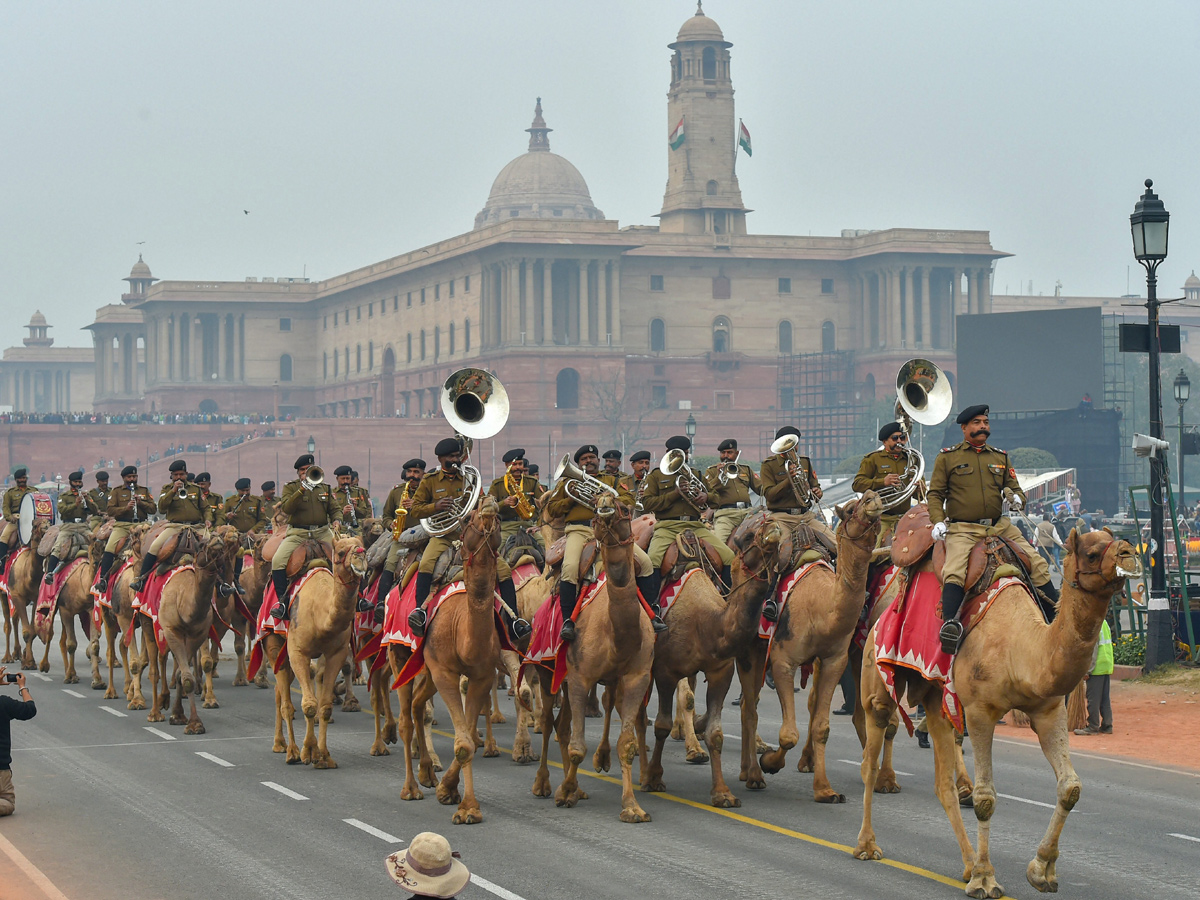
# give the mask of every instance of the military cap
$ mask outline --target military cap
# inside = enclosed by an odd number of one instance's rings
[[[444,438],[437,443],[435,447],[435,455],[439,457],[448,456],[460,452],[462,448],[460,441],[456,438]]]
[[[17,468],[13,471],[13,475],[14,479],[26,478],[28,474],[27,468],[22,466]]]
[[[631,463],[643,461],[650,461],[651,457],[650,451],[640,450],[631,455],[629,459]]]
[[[275,482],[272,480],[264,482],[260,485],[260,490],[264,491],[275,490],[276,486]]]
[[[338,477],[345,476],[352,476],[352,470],[350,466],[346,465],[336,467],[333,474]]]
[[[891,422],[882,426],[878,433],[878,438],[881,442],[885,441],[895,433],[903,431],[899,423],[895,422]]]
[[[68,481],[82,481],[85,474],[81,471],[73,471],[68,476]]]
[[[315,458],[313,454],[304,454],[299,456],[295,462],[293,468],[297,470],[303,467],[313,465],[315,462]]]
[[[102,470],[96,473],[95,477],[98,482],[107,482],[109,479],[109,473]]]
[[[736,439],[729,438],[720,442],[717,448],[718,452],[730,450],[736,451],[738,448]]]
[[[597,446],[593,444],[586,444],[578,448],[573,457],[575,462],[579,463],[582,457],[587,454],[598,455],[599,452]]]
[[[212,480],[210,472],[202,472],[197,474],[195,478],[196,483],[211,483]]]
[[[777,439],[786,435],[793,435],[797,437],[801,437],[801,432],[796,426],[786,425],[777,429],[775,437]]]
[[[538,475],[540,470],[538,465],[535,463],[530,463],[527,468],[527,474],[534,476]]]
[[[355,470],[351,469],[350,474],[352,478],[358,478],[359,474],[357,470]]]
[[[989,406],[985,404],[978,404],[966,408],[961,411],[956,419],[957,424],[961,425],[966,424],[976,417],[982,415],[989,415]]]
[[[408,460],[403,464],[402,469],[407,470],[413,468],[417,468],[423,471],[427,468],[426,460],[418,458],[413,458]]]
[[[524,458],[525,452],[525,448],[513,448],[504,453],[501,460],[506,464],[509,464],[513,462]]]
[[[124,477],[131,475],[136,475],[138,471],[136,466],[131,465],[126,465],[121,471],[121,476]],[[107,480],[107,476],[106,478],[103,480]]]
[[[172,473],[182,471],[186,471],[187,465],[185,461],[181,459],[179,459],[172,462],[169,466],[168,470]]]
[[[615,449],[611,449],[605,451],[602,455],[602,459],[612,459],[619,460],[623,459],[621,451]]]
[[[236,490],[249,490],[251,486],[251,479],[244,477],[237,480],[234,486]]]
[[[676,435],[667,439],[665,446],[667,450],[671,450],[676,449],[685,451],[690,450],[691,442],[686,436]]]
[[[196,479],[195,473],[188,473],[186,480],[190,483],[194,483]]]

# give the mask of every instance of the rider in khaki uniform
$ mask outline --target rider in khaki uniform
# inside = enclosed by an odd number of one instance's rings
[[[718,444],[719,463],[709,467],[703,477],[709,492],[709,502],[714,511],[712,530],[719,540],[725,543],[749,513],[752,504],[750,494],[762,495],[762,488],[759,476],[747,465],[737,464],[737,478],[728,478],[723,486],[719,475],[729,466],[736,463],[738,456],[737,442],[733,439],[727,439]]]
[[[878,436],[884,447],[864,456],[852,485],[853,490],[861,494],[869,490],[879,491],[884,488],[897,486],[902,482],[908,459],[905,452],[908,436],[897,422],[891,422],[881,427]],[[876,547],[884,546],[888,537],[893,533],[899,520],[909,509],[912,501],[910,497],[884,510],[881,519],[881,528]]]
[[[64,554],[68,551],[74,534],[87,534],[89,530],[88,521],[89,515],[98,512],[93,508],[87,495],[82,491],[83,483],[83,471],[75,471],[68,476],[69,490],[61,493],[58,499],[58,512],[62,523],[59,532],[45,566],[44,583],[51,584]]]
[[[339,528],[342,521],[342,512],[329,485],[325,481],[310,487],[305,477],[315,461],[312,454],[304,454],[297,459],[294,465],[298,477],[284,486],[280,508],[288,517],[288,527],[284,537],[272,558],[271,575],[278,600],[269,613],[276,621],[288,618],[290,600],[286,567],[292,552],[309,540],[332,546],[335,539],[334,528]]]
[[[147,521],[157,508],[153,497],[147,488],[137,485],[138,471],[135,466],[125,466],[121,472],[123,484],[112,491],[109,496],[105,513],[115,520],[100,563],[100,577],[96,587],[102,592],[108,591],[108,576],[114,560],[117,548],[128,535],[134,524]]]
[[[964,442],[943,450],[937,457],[928,492],[929,511],[934,539],[945,539],[946,557],[942,572],[942,616],[945,621],[940,634],[944,652],[956,654],[964,629],[958,618],[965,594],[964,584],[969,552],[979,540],[992,534],[1010,540],[1028,556],[1033,584],[1052,601],[1057,602],[1058,592],[1051,582],[1047,564],[1003,513],[1004,499],[1015,509],[1024,508],[1025,497],[1005,452],[988,445],[986,440],[990,433],[987,405],[964,408],[955,421],[962,427]]]
[[[360,536],[363,521],[372,516],[372,508],[363,490],[352,486],[352,468],[344,465],[335,469],[334,474],[337,479],[337,486],[334,492],[335,499],[342,511],[343,532],[353,536]]]
[[[537,516],[537,499],[544,491],[536,479],[525,474],[524,448],[512,448],[501,457],[506,466],[506,473],[492,482],[487,492],[500,505],[501,543],[524,528],[533,528],[532,535],[540,547],[542,538],[535,528]],[[517,509],[518,493],[524,494],[532,514],[529,518],[522,518]],[[511,482],[512,490],[508,489]]]
[[[367,512],[366,518],[372,517],[374,514],[373,506],[368,489],[359,485],[359,474],[357,470],[351,470],[350,492],[351,496],[355,498],[359,510],[365,508]],[[360,520],[364,517],[359,513]]]
[[[276,483],[272,480],[264,482],[260,485],[260,490],[262,491],[261,498],[268,525],[268,531],[273,530],[274,522],[274,518],[279,508],[281,500],[275,495]]]
[[[218,524],[222,524],[221,515],[223,501],[220,495],[212,493],[211,488],[212,475],[208,472],[202,472],[195,476],[195,485],[200,488],[206,511],[204,524],[211,528],[215,528]]]
[[[818,503],[822,495],[818,480],[812,469],[809,458],[797,455],[799,464],[798,473],[807,483],[812,495],[806,506],[798,495],[789,476],[793,466],[784,455],[776,454],[763,461],[760,471],[760,478],[767,507],[774,519],[793,529],[798,525],[804,524],[827,537],[832,545],[836,547],[836,538],[822,517]],[[783,426],[776,431],[776,440],[788,434],[800,437],[800,431],[793,426]]]
[[[617,481],[617,486],[626,489],[634,498],[634,515],[640,515],[643,511],[640,501],[641,495],[644,491],[646,475],[651,467],[651,454],[643,449],[632,454],[629,459],[632,470],[632,474],[622,474]]]
[[[392,533],[398,513],[404,511],[404,528],[412,527],[417,522],[407,513],[412,507],[415,495],[426,470],[426,463],[424,459],[414,458],[405,462],[403,467],[404,480],[393,488],[386,498],[382,514],[382,522],[385,535]],[[386,597],[394,585],[399,560],[405,549],[394,539],[390,545],[384,568],[378,579],[377,601],[374,607],[374,622],[382,626],[386,613]],[[366,612],[372,609],[366,597],[359,597],[358,612]]]
[[[409,513],[410,519],[417,521],[450,509],[463,490],[464,482],[461,469],[463,453],[461,444],[457,438],[447,438],[438,442],[434,450],[439,460],[439,470],[426,475],[419,486]],[[432,536],[426,545],[417,570],[416,593],[416,608],[410,613],[409,624],[416,636],[424,635],[427,618],[424,606],[430,592],[438,559],[461,535],[461,527],[439,536]],[[511,571],[504,558],[496,559],[498,587],[504,604],[516,614],[518,606]],[[531,626],[522,618],[509,616],[506,610],[501,615],[507,622],[510,634],[514,640],[519,640],[531,632]]]
[[[99,527],[106,512],[111,493],[109,485],[109,476],[108,471],[97,471],[95,477],[98,485],[86,493],[90,503],[90,508],[97,510],[88,521],[93,530]]]
[[[576,625],[571,619],[577,602],[580,557],[585,544],[594,538],[592,523],[595,516],[594,509],[573,499],[566,491],[567,479],[562,478],[546,501],[546,508],[551,516],[564,519],[566,541],[559,582],[559,600],[564,622],[560,635],[561,639],[570,642],[576,637]],[[667,626],[658,615],[657,599],[659,580],[647,554],[635,543],[632,544],[637,570],[636,580],[639,591],[655,612],[652,623],[656,632],[665,631]],[[617,500],[631,508],[635,499],[630,492],[621,487],[616,476],[600,472],[596,445],[582,445],[574,455],[574,462],[588,474],[617,491]]]
[[[268,523],[264,502],[250,493],[251,480],[244,477],[235,482],[236,494],[226,499],[223,505],[220,518],[224,524],[233,525],[242,536],[251,533],[265,533]],[[244,555],[241,551],[236,556],[233,582],[234,590],[243,595],[244,591],[239,582],[243,567]]]
[[[165,543],[172,537],[190,526],[200,529],[206,527],[211,518],[210,506],[205,500],[200,488],[187,480],[186,461],[176,460],[168,467],[172,480],[160,490],[157,506],[159,512],[164,514],[168,524],[163,527],[143,556],[139,574],[131,586],[136,591],[143,590],[148,575],[158,561],[158,554]]]
[[[19,467],[13,471],[15,486],[10,488],[5,492],[3,500],[3,512],[4,524],[3,529],[0,533],[0,567],[2,567],[13,543],[19,543],[19,537],[17,527],[19,519],[21,503],[24,496],[35,491],[27,484],[28,473],[26,467]]]

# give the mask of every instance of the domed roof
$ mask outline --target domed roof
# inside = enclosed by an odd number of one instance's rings
[[[1185,289],[1200,288],[1200,279],[1193,270],[1190,276],[1185,280],[1184,287]]]
[[[683,23],[679,31],[676,40],[676,44],[680,43],[700,41],[720,43],[727,47],[733,45],[724,39],[723,32],[715,21],[703,13],[702,6],[698,2],[696,13]],[[675,50],[675,44],[671,44],[670,48]]]
[[[47,321],[44,315],[37,309],[31,318],[28,327],[47,327]]]
[[[603,213],[594,206],[585,180],[576,167],[565,158],[550,152],[548,134],[552,130],[546,126],[538,97],[533,123],[527,131],[531,135],[528,152],[514,159],[503,168],[494,181],[486,205],[475,218],[476,228],[517,217],[583,219],[604,219]]]
[[[132,268],[129,276],[123,280],[131,281],[137,279],[150,279],[155,280],[148,265],[144,262],[141,254],[139,252],[139,258]]]

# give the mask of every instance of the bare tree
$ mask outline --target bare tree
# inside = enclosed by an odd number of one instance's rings
[[[603,423],[604,430],[603,439],[608,442],[607,447],[620,448],[624,447],[627,454],[661,435],[663,425],[667,422],[668,410],[651,407],[644,402],[643,392],[626,381],[622,370],[616,369],[610,377],[594,379],[591,383],[592,399],[592,408]]]

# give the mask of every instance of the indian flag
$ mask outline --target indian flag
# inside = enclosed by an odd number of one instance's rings
[[[751,137],[749,131],[739,118],[739,129],[738,144],[744,151],[747,156],[752,156],[752,152]]]
[[[684,120],[682,117],[669,137],[669,145],[672,150],[676,150],[685,142],[686,136],[685,131]]]

